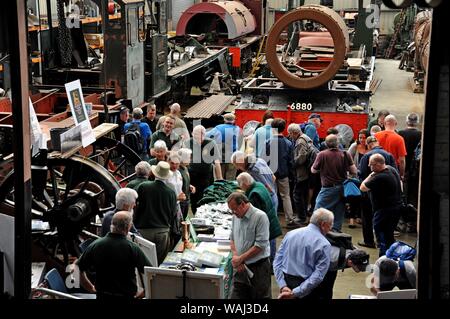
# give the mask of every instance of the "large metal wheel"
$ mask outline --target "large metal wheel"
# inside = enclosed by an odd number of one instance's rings
[[[333,78],[343,64],[349,45],[349,38],[347,28],[343,20],[336,12],[329,8],[318,5],[306,5],[293,10],[286,14],[275,23],[270,30],[267,38],[266,53],[267,62],[271,70],[277,78],[285,84],[293,88],[304,89],[309,89],[316,88],[326,83]],[[277,47],[282,33],[290,26],[303,20],[314,21],[327,29],[331,36],[334,44],[334,52],[333,59],[327,67],[319,72],[316,72],[315,76],[303,78],[302,76],[305,70],[300,69],[300,74],[297,74],[299,70],[295,67],[295,74],[288,70],[289,65],[285,62],[280,61],[280,57],[277,53]]]
[[[94,224],[97,216],[102,217],[104,212],[114,209],[115,205],[115,194],[120,189],[120,185],[108,171],[93,161],[76,155],[66,159],[49,157],[44,153],[41,157],[32,161],[32,217],[35,221],[48,222],[49,229],[32,231],[33,243],[38,245],[51,257],[66,265],[71,261],[70,257],[78,257],[80,253],[78,246],[83,238],[95,229]],[[14,186],[14,171],[10,171],[3,181],[0,186],[0,212],[12,216],[18,213],[14,210],[15,205]]]
[[[124,187],[128,181],[134,177],[135,165],[141,160],[137,153],[119,141],[106,137],[102,137],[93,144],[93,152],[87,157],[90,159],[98,163],[106,169],[112,174],[122,187]]]

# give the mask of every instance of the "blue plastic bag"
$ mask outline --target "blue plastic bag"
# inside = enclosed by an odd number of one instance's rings
[[[359,184],[359,180],[354,178],[350,178],[346,180],[345,180],[343,184],[344,188],[344,197],[356,197],[361,196],[361,192],[358,186]]]

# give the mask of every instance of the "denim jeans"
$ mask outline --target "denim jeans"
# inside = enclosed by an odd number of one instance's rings
[[[338,186],[326,187],[322,187],[317,197],[315,206],[314,210],[321,208],[325,208],[333,212],[334,216],[334,223],[332,229],[336,231],[341,231],[342,224],[344,219],[345,209],[343,194],[343,185],[336,185]]]
[[[270,258],[271,266],[275,257],[276,251],[276,238],[269,240],[270,244]]]
[[[382,209],[375,211],[373,219],[373,225],[378,244],[380,245],[379,252],[379,257],[385,255],[386,251],[395,241],[394,235],[394,231],[400,217],[400,207],[392,207],[388,208]]]

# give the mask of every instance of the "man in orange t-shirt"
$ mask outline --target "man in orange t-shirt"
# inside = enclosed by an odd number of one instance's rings
[[[396,133],[397,121],[394,115],[387,115],[384,120],[385,126],[385,130],[379,132],[375,134],[375,136],[379,142],[380,146],[382,146],[384,150],[392,154],[396,161],[396,163],[399,169],[400,176],[402,180],[404,179],[405,169],[405,157],[407,153],[403,137]]]

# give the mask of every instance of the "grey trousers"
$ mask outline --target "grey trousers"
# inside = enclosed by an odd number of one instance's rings
[[[167,255],[169,251],[170,247],[170,228],[149,228],[147,229],[138,229],[142,236],[146,239],[152,242],[156,245],[158,265],[162,263]]]
[[[292,204],[290,196],[290,193],[289,178],[287,177],[284,178],[276,180],[281,199],[283,204],[283,208],[285,215],[286,224],[294,220]]]

